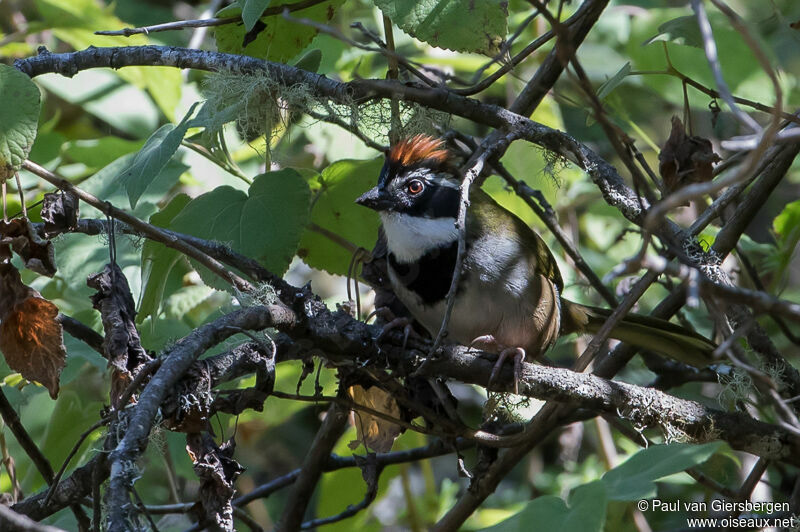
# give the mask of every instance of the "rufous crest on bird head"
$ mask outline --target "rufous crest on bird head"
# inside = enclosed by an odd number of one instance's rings
[[[394,211],[429,218],[437,218],[457,214],[451,208],[457,209],[459,197],[459,184],[457,178],[457,171],[453,163],[453,158],[441,139],[420,134],[397,143],[388,150],[385,163],[379,176],[377,186],[358,198],[356,202],[380,212],[385,211]]]
[[[442,140],[425,135],[418,135],[399,142],[389,150],[376,186],[358,198],[356,202],[379,212],[388,242],[398,260],[408,262],[415,260],[432,249],[451,244],[459,237],[455,225],[460,198],[460,190],[457,171],[450,153]]]

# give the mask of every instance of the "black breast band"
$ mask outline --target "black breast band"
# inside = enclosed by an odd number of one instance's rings
[[[426,305],[431,305],[444,299],[448,293],[452,280],[452,276],[457,258],[458,242],[454,242],[448,246],[437,248],[427,253],[416,261],[409,263],[399,263],[391,252],[388,256],[389,267],[393,269],[400,282],[409,290],[417,294]]]

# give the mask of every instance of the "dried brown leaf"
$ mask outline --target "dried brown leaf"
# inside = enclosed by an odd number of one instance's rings
[[[376,452],[387,452],[391,450],[394,441],[403,430],[401,426],[386,420],[358,410],[353,412],[355,426],[358,438],[349,443],[350,449],[355,449],[363,443],[370,450]],[[366,389],[358,384],[348,388],[348,392],[354,402],[398,419],[402,418],[400,407],[391,395],[382,389],[375,386]]]
[[[687,136],[682,121],[677,117],[673,115],[671,132],[668,139],[659,155],[659,172],[664,182],[667,192],[672,192],[691,183],[709,182],[713,177],[713,164],[721,160],[719,156],[713,152],[712,145],[708,139],[698,136]]]
[[[0,332],[0,348],[9,366],[28,380],[39,382],[46,387],[54,400],[58,395],[60,374],[66,363],[66,351],[63,341],[63,329],[58,319],[58,308],[51,302],[41,297],[39,293],[23,284],[17,271],[11,264],[0,264]]]
[[[26,268],[51,278],[56,272],[56,267],[54,255],[54,247],[50,241],[41,239],[33,231],[27,219],[18,218],[7,222],[0,220],[0,243],[10,246],[23,260]],[[6,248],[0,259],[7,260],[9,256]]]
[[[41,217],[44,222],[45,234],[52,234],[76,230],[79,213],[79,201],[77,197],[74,193],[66,191],[59,191],[59,192],[44,194],[41,212]]]
[[[225,442],[218,447],[207,433],[196,433],[187,435],[187,451],[193,462],[193,468],[200,482],[199,500],[194,512],[199,515],[200,522],[211,529],[224,530],[233,530],[233,514],[232,499],[235,492],[234,483],[236,479],[245,469],[232,458],[235,446],[232,440]]]
[[[97,291],[91,297],[93,307],[100,312],[105,334],[103,343],[104,351],[109,365],[112,369],[111,404],[117,408],[120,395],[130,382],[145,366],[152,358],[141,345],[139,334],[135,324],[135,305],[126,278],[117,264],[107,264],[103,272],[90,276],[87,280],[87,285]]]

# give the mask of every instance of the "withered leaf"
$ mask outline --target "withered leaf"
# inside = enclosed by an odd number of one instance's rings
[[[66,363],[66,351],[63,341],[63,329],[58,319],[58,308],[51,302],[41,297],[38,292],[23,284],[15,267],[8,263],[0,265],[0,348],[9,366],[28,380],[39,382],[46,387],[54,400],[58,395],[60,374]]]
[[[0,220],[0,243],[10,246],[23,260],[26,268],[51,278],[56,272],[56,267],[54,255],[54,247],[50,241],[39,238],[33,231],[27,219],[18,218],[7,222]],[[7,252],[2,255],[3,260],[9,258]]]
[[[712,145],[708,139],[698,136],[687,136],[682,121],[677,117],[673,115],[671,132],[668,139],[659,155],[659,172],[664,182],[667,192],[672,192],[691,183],[709,182],[713,177],[713,164],[721,160],[719,156],[713,152]]]
[[[394,440],[404,431],[403,427],[382,418],[377,417],[365,412],[354,410],[353,414],[355,426],[358,438],[349,443],[350,449],[355,449],[363,443],[369,449],[374,452],[387,452],[391,450]],[[389,393],[375,386],[366,389],[358,384],[348,388],[348,393],[355,403],[362,405],[396,418],[401,419],[401,411],[399,405]]]
[[[201,524],[212,525],[210,529],[233,530],[233,516],[232,499],[235,491],[234,486],[234,480],[245,470],[240,464],[232,458],[235,446],[231,439],[218,447],[208,433],[196,433],[187,435],[187,451],[193,462],[193,468],[200,482],[200,496],[197,511]]]
[[[41,212],[41,217],[44,222],[45,234],[47,235],[60,233],[76,229],[79,215],[79,201],[77,197],[74,193],[67,191],[61,191],[53,193],[44,194]]]
[[[121,269],[115,264],[107,264],[103,272],[90,276],[87,280],[87,285],[97,291],[91,298],[94,308],[100,311],[105,334],[103,344],[108,363],[114,370],[112,374],[112,405],[116,407],[120,395],[127,385],[152,358],[141,345],[139,334],[135,326],[135,307],[128,283]]]
[[[109,361],[109,365],[121,371],[135,375],[140,366],[148,362],[150,358],[141,346],[139,335],[134,322],[136,314],[134,303],[127,280],[119,266],[115,264],[107,264],[103,272],[88,277],[86,285],[98,291],[91,298],[94,308],[100,311],[105,333],[104,347]]]

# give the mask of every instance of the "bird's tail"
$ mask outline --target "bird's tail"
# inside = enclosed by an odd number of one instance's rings
[[[611,337],[638,347],[654,351],[684,363],[701,368],[713,363],[712,353],[717,346],[709,340],[695,332],[662,319],[634,314],[629,314],[614,327],[610,333]],[[574,332],[585,333],[596,333],[611,314],[612,310],[582,305],[562,299],[562,330],[566,333]]]

